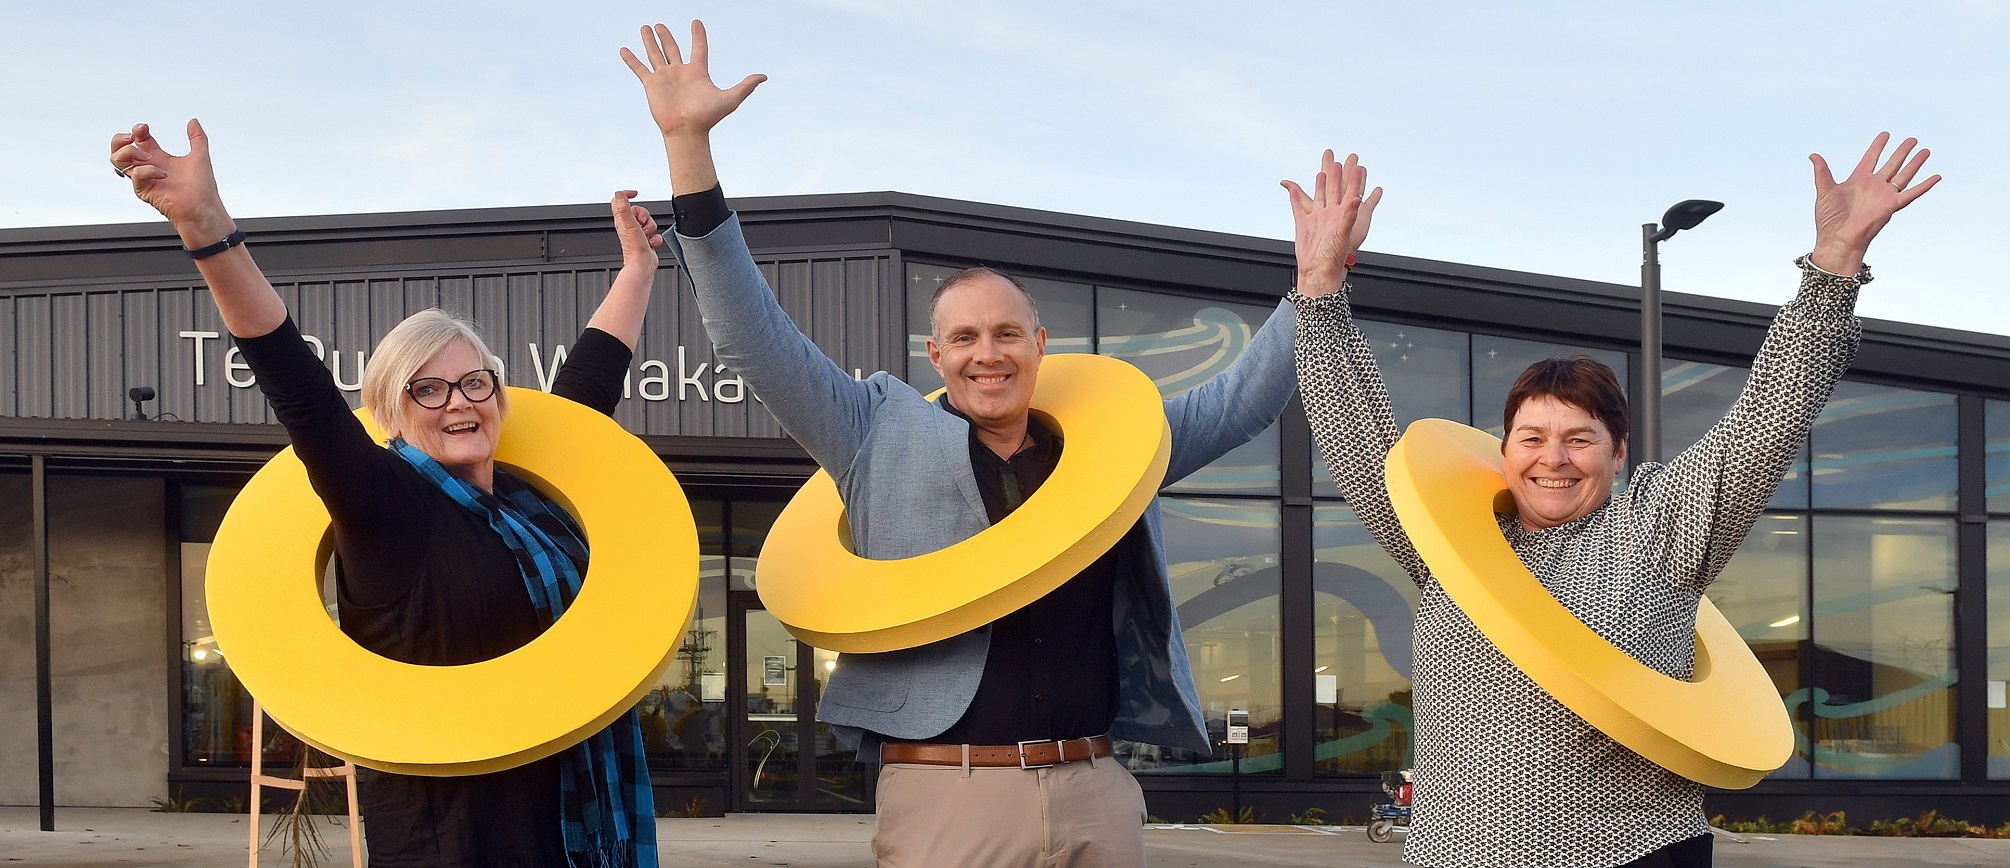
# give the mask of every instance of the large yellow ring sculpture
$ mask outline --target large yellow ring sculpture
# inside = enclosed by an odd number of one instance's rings
[[[1385,460],[1388,491],[1406,532],[1444,590],[1502,653],[1554,698],[1619,743],[1671,771],[1712,787],[1747,789],[1786,762],[1794,747],[1794,732],[1774,684],[1741,637],[1706,596],[1698,602],[1695,671],[1692,681],[1673,679],[1637,661],[1593,632],[1552,596],[1520,561],[1499,530],[1494,514],[1515,509],[1503,478],[1500,440],[1484,432],[1442,419],[1423,419],[1412,424]]]
[[[216,536],[207,567],[208,609],[218,644],[238,678],[282,727],[320,750],[370,768],[412,775],[469,775],[503,770],[547,757],[588,737],[634,705],[668,667],[696,598],[698,553],[692,512],[675,478],[649,448],[604,414],[554,395],[512,388],[511,411],[495,459],[568,509],[593,545],[589,575],[575,601],[553,626],[529,644],[492,660],[458,666],[426,666],[397,662],[365,650],[341,632],[325,610],[318,588],[332,544],[329,516],[292,449],[284,450],[259,471],[232,504]],[[357,411],[374,438],[383,439],[366,411]]]
[[[840,494],[829,474],[820,471],[800,489],[771,528],[757,568],[757,586],[764,605],[799,639],[814,646],[846,653],[895,651],[945,639],[992,622],[1046,595],[1108,551],[1137,521],[1154,497],[1170,460],[1171,436],[1160,394],[1147,375],[1126,362],[1103,356],[1070,354],[1045,357],[1031,406],[1066,442],[1056,470],[1022,506],[993,526],[964,541],[928,554],[897,560],[870,560],[853,554]]]

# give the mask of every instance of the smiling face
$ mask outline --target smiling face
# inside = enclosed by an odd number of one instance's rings
[[[399,430],[388,432],[395,437],[400,437],[441,464],[450,474],[485,490],[491,489],[495,452],[500,438],[501,408],[493,395],[481,402],[472,402],[457,388],[451,390],[447,404],[434,410],[419,405],[409,394],[400,394],[402,421]],[[414,373],[408,381],[434,377],[454,384],[470,373],[492,365],[465,340],[452,340]]]
[[[933,334],[926,344],[930,360],[945,382],[950,403],[984,428],[999,428],[1023,424],[1027,417],[1046,340],[1045,330],[1038,327],[1031,302],[1022,291],[1000,276],[979,275],[952,286],[936,300],[933,313]]]
[[[1534,395],[1521,403],[1503,443],[1503,472],[1518,509],[1523,528],[1534,530],[1557,526],[1586,516],[1609,500],[1612,483],[1626,459],[1625,443],[1616,441],[1605,424],[1583,409],[1548,395]]]

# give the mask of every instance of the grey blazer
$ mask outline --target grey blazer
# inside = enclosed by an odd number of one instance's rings
[[[846,506],[855,548],[861,556],[891,560],[929,553],[971,537],[990,525],[969,460],[969,425],[884,371],[858,381],[823,354],[789,319],[755,265],[735,216],[702,239],[671,235],[690,277],[705,327],[720,360],[742,378],[784,427],[835,480]],[[1165,558],[1161,514],[1156,499],[1144,514],[1154,557],[1121,564],[1111,617],[1119,652],[1119,710],[1111,734],[1124,739],[1209,752],[1210,748],[1170,587]],[[986,627],[950,639],[898,652],[843,655],[820,701],[818,719],[837,725],[851,744],[861,729],[895,741],[937,736],[961,718],[977,690],[990,645]],[[1281,303],[1241,356],[1221,376],[1164,403],[1173,438],[1166,485],[1183,478],[1269,427],[1297,385],[1291,349],[1296,327],[1294,307]]]

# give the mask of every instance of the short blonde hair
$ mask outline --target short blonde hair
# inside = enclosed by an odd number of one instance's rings
[[[507,391],[500,380],[501,362],[488,348],[472,324],[436,308],[430,308],[411,315],[396,326],[377,344],[365,368],[362,384],[363,403],[381,428],[388,432],[403,432],[406,419],[404,387],[435,355],[457,340],[467,342],[485,363],[498,371],[497,390],[492,400],[496,401],[498,413],[506,416],[508,409]]]

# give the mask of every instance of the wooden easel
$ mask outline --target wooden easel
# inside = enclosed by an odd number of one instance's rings
[[[263,707],[254,699],[252,710],[251,762],[249,812],[249,868],[258,868],[258,855],[261,847],[260,832],[261,800],[260,791],[263,786],[296,791],[304,791],[310,778],[345,778],[349,822],[348,827],[354,868],[364,868],[358,809],[358,799],[354,764],[346,761],[336,766],[304,768],[302,780],[263,774]]]

